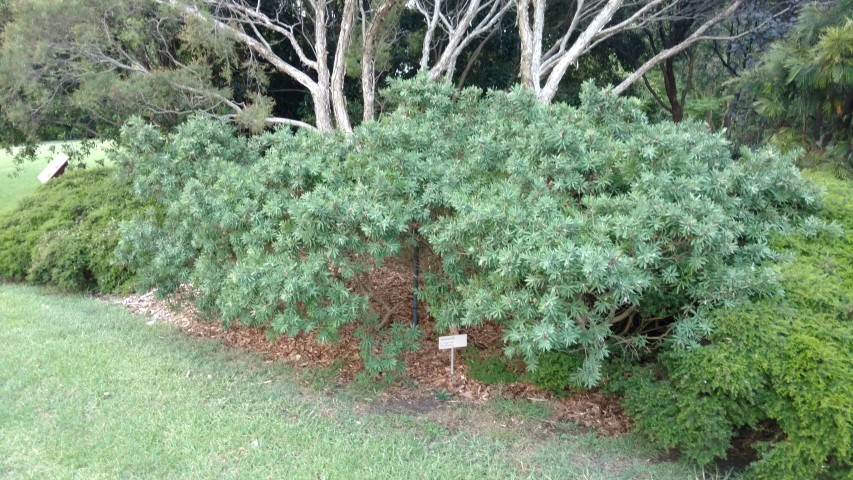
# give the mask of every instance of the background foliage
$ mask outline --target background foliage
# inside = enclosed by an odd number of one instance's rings
[[[839,168],[853,169],[853,153],[851,131],[853,119],[853,18],[850,13],[853,9],[853,3],[849,0],[833,2],[809,6],[803,10],[789,37],[772,45],[764,54],[759,65],[745,75],[740,81],[755,98],[754,109],[776,129],[772,140],[785,147],[804,146],[821,151],[826,150],[826,154]]]

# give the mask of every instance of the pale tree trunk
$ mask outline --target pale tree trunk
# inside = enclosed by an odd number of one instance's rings
[[[539,32],[539,41],[534,32],[538,31],[535,25],[538,19],[531,24],[530,17],[532,7],[535,19],[539,13],[544,19],[544,8],[537,8],[537,4],[543,0],[517,0],[517,24],[519,32],[521,53],[520,62],[520,76],[522,85],[527,89],[537,94],[540,89],[538,59],[541,55],[542,44],[541,39],[541,28]]]
[[[369,121],[374,119],[375,113],[376,79],[376,47],[385,22],[395,8],[403,4],[403,0],[385,0],[376,11],[366,30],[363,34],[363,40],[361,70],[361,78],[363,101],[363,121]]]
[[[355,21],[356,0],[345,0],[340,30],[331,79],[331,99],[337,125],[338,128],[348,132],[352,132],[352,128],[347,110],[347,102],[344,93],[344,83],[346,71],[346,55],[351,45],[353,29]],[[325,0],[318,0],[322,2]]]
[[[441,0],[434,0],[433,8],[430,14],[425,10],[421,10],[427,22],[427,27],[424,38],[423,43],[420,61],[419,60],[420,71],[426,71],[428,68],[430,55],[432,48],[432,40],[436,30],[439,26],[441,9]],[[416,3],[416,6],[420,7],[420,3]]]
[[[568,52],[558,60],[549,75],[545,84],[537,94],[537,98],[541,101],[549,104],[553,99],[557,91],[560,82],[564,76],[569,66],[577,62],[581,55],[588,51],[590,45],[598,34],[611,19],[616,11],[622,6],[622,0],[610,0],[598,13],[589,25],[577,38]]]
[[[328,86],[324,87],[320,85],[315,90],[310,92],[314,108],[316,128],[321,131],[326,132],[331,132],[335,130],[332,118],[330,91]],[[328,84],[328,78],[326,83]]]
[[[274,69],[298,82],[310,93],[314,108],[316,129],[329,133],[335,129],[335,124],[346,130],[352,130],[343,100],[343,78],[345,74],[345,55],[351,39],[355,0],[349,0],[352,4],[349,20],[344,19],[343,24],[350,30],[344,37],[344,45],[336,49],[334,62],[336,69],[334,82],[328,66],[327,31],[327,0],[306,0],[298,5],[307,9],[300,12],[289,23],[276,15],[267,15],[260,9],[260,2],[244,0],[154,0],[158,3],[174,7],[182,16],[211,24],[216,30],[230,35],[258,57],[268,62]],[[287,46],[296,54],[302,65],[298,66],[290,63],[279,56],[273,46],[278,44]],[[312,38],[305,38],[304,20],[309,17],[313,13],[314,28]],[[302,126],[303,122],[274,118],[268,119],[268,123]],[[344,108],[334,108],[334,119],[332,101]],[[209,7],[210,12],[203,12],[199,6]],[[303,48],[303,41],[308,43],[309,48]],[[275,39],[266,38],[272,34],[277,35]]]
[[[316,60],[317,88],[312,93],[318,130],[323,131],[334,131],[334,125],[332,121],[331,96],[331,80],[328,65],[328,58],[326,28],[327,5],[325,0],[311,0],[306,3],[314,9],[314,35],[313,44]]]

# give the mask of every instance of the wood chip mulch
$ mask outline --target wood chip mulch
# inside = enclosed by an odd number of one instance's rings
[[[525,383],[488,385],[468,377],[464,349],[457,351],[455,375],[450,375],[449,350],[437,350],[438,335],[434,330],[434,323],[423,306],[419,305],[420,327],[426,334],[418,351],[404,354],[407,375],[413,382],[417,389],[392,388],[381,395],[385,400],[397,401],[410,396],[444,390],[455,400],[479,403],[498,397],[547,402],[553,412],[552,421],[568,421],[601,435],[616,436],[626,433],[632,426],[631,420],[622,410],[617,399],[596,391],[586,391],[559,398],[547,391]],[[339,358],[338,382],[347,383],[365,368],[359,354],[358,339],[353,335],[354,325],[343,326],[338,343],[326,344],[318,342],[312,333],[290,337],[282,336],[270,342],[263,328],[234,325],[225,329],[219,322],[206,320],[193,306],[191,289],[187,288],[181,293],[168,299],[159,299],[154,291],[146,293],[110,299],[133,312],[150,318],[149,324],[160,323],[173,324],[190,336],[221,340],[227,346],[264,353],[272,358],[301,367],[328,368]],[[410,323],[411,319],[411,274],[407,264],[392,261],[373,273],[374,291],[382,295],[382,307],[393,309],[393,321]],[[500,327],[490,322],[478,327],[460,329],[459,333],[467,333],[469,343],[481,348],[499,350],[502,346],[502,332]]]

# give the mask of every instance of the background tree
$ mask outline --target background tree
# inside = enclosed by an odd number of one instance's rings
[[[363,0],[288,2],[277,0],[84,0],[36,1],[12,0],[0,55],[0,94],[6,143],[18,144],[52,138],[111,136],[130,114],[139,113],[158,125],[172,127],[193,111],[230,119],[254,132],[276,124],[330,131],[352,131],[353,118],[374,119],[376,91],[388,77],[407,77],[421,72],[430,79],[449,78],[460,87],[470,84],[508,89],[517,79],[542,102],[577,98],[580,83],[590,77],[619,84],[613,90],[620,94],[661,62],[671,91],[666,94],[676,118],[683,116],[685,88],[680,95],[674,78],[680,55],[700,40],[719,37],[708,33],[713,26],[731,17],[747,0],[708,3],[654,0],[648,2],[553,0],[421,0],[407,4],[401,0]],[[635,34],[643,30],[669,32],[655,53],[640,65]]]
[[[853,167],[851,120],[853,114],[853,3],[849,0],[811,5],[803,10],[789,38],[773,44],[761,58],[761,63],[744,75],[740,84],[755,96],[754,110],[765,119],[771,127],[768,133],[779,144],[786,147],[801,145],[827,154],[836,164],[849,168]]]
[[[744,69],[754,64],[757,51],[767,46],[770,41],[780,38],[792,23],[799,1],[754,0],[745,2],[736,14],[724,19],[710,29],[708,42],[693,44],[657,64],[657,68],[642,75],[642,84],[656,104],[675,122],[679,122],[685,117],[688,95],[692,94],[698,80],[702,87],[707,101],[696,110],[714,128],[714,113],[707,109],[719,109],[726,102],[720,98],[707,98],[725,95],[724,83]],[[658,56],[662,51],[676,48],[686,42],[695,29],[726,6],[725,1],[694,1],[690,0],[672,6],[669,17],[642,28],[642,38],[636,39],[645,43],[646,51],[636,56],[629,65],[631,69],[638,69],[644,58]],[[715,115],[721,119],[726,117],[730,121],[730,115]],[[734,101],[729,108],[736,107],[738,102]]]
[[[33,143],[49,139],[111,137],[130,115],[141,115],[150,122],[166,127],[178,124],[190,113],[200,112],[223,118],[231,118],[256,129],[267,115],[269,102],[261,94],[266,86],[266,74],[261,70],[244,68],[246,58],[227,39],[215,36],[203,25],[185,22],[154,2],[114,0],[67,0],[63,1],[12,1],[9,6],[10,21],[4,29],[0,49],[0,101],[3,105],[2,114],[3,141],[7,144]]]

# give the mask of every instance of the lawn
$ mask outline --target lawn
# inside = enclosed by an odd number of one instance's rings
[[[38,148],[38,160],[20,165],[15,165],[13,161],[13,154],[4,150],[0,151],[0,214],[12,210],[20,199],[36,190],[40,183],[36,177],[47,164],[62,148],[63,142],[45,142]],[[94,150],[86,160],[89,163],[105,159],[106,153],[106,147],[100,144]]]
[[[681,464],[655,460],[661,456],[636,437],[599,438],[564,425],[545,435],[522,428],[508,430],[479,424],[477,419],[503,414],[524,415],[525,406],[502,402],[483,407],[452,405],[455,420],[450,425],[419,415],[384,413],[366,401],[352,401],[353,395],[333,396],[307,388],[290,367],[208,341],[191,339],[172,328],[129,313],[119,307],[91,298],[53,294],[43,289],[13,285],[0,286],[0,478],[290,478],[294,479],[341,478],[535,478],[636,479],[697,478],[703,474]]]

